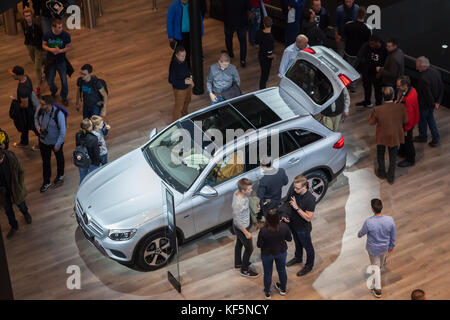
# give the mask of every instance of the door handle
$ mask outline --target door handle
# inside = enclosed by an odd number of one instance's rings
[[[190,217],[189,213],[188,215],[184,216],[184,218],[186,218]]]
[[[289,159],[288,163],[290,164],[294,164],[300,161],[300,158],[292,158],[290,159]]]

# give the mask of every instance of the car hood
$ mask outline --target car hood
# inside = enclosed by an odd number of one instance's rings
[[[132,228],[136,228],[163,213],[162,186],[162,180],[152,169],[147,162],[141,150],[137,149],[114,161],[87,178],[80,187],[77,194],[77,200],[87,214],[104,227],[109,229]],[[174,190],[170,189],[174,194],[176,204],[180,199],[181,195]]]

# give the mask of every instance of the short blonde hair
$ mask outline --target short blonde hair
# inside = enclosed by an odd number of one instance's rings
[[[294,179],[294,184],[301,184],[303,188],[307,183],[307,181],[306,177],[300,174],[301,175],[297,175]]]
[[[94,116],[91,116],[90,120],[91,120],[94,127],[96,127],[100,125],[103,120],[103,118],[102,117],[97,115],[92,115]]]

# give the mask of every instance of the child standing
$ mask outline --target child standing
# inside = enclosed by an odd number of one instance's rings
[[[102,117],[97,115],[92,115],[91,120],[94,126],[94,131],[93,129],[92,133],[97,136],[99,145],[100,153],[101,164],[104,165],[108,162],[108,151],[106,145],[105,138],[109,132],[110,126],[108,125],[104,122]]]

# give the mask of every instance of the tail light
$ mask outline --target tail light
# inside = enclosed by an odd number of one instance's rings
[[[307,48],[301,50],[303,51],[311,54],[315,54],[316,53],[315,50],[314,50],[311,48],[307,47]]]
[[[344,145],[344,139],[342,135],[341,138],[334,144],[333,148],[337,149],[341,149]]]
[[[343,74],[339,74],[338,76],[343,83],[346,87],[352,82],[347,76]]]

